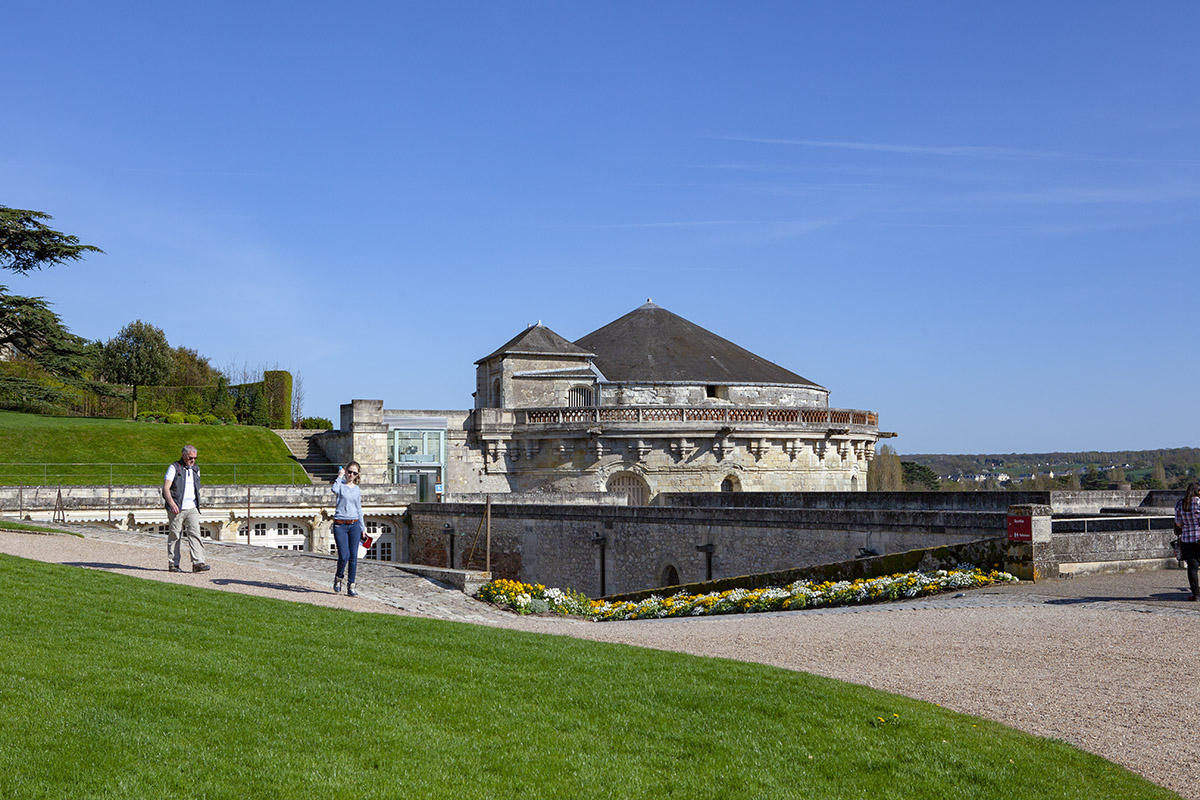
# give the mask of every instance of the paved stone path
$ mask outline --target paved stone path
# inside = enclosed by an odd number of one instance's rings
[[[1039,735],[1057,737],[1123,765],[1193,800],[1200,800],[1200,731],[1193,709],[1200,705],[1200,603],[1186,603],[1186,575],[1178,570],[1084,577],[1031,584],[1005,585],[899,603],[779,613],[604,623],[549,617],[517,617],[385,564],[360,561],[360,597],[352,599],[331,592],[332,558],[221,542],[205,544],[213,570],[203,573],[167,573],[164,536],[71,525],[86,538],[0,533],[0,552],[157,579],[363,611],[408,614],[765,663],[824,675],[934,702],[948,708],[993,719]]]
[[[336,564],[335,557],[234,543],[205,541],[205,556],[212,569],[203,573],[167,573],[166,539],[162,534],[122,531],[103,526],[69,524],[62,529],[83,535],[83,541],[71,536],[46,537],[0,531],[0,552],[60,563],[99,568],[157,580],[186,583],[218,589],[359,610],[383,612],[396,611],[454,621],[494,624],[512,621],[512,615],[472,599],[461,593],[382,562],[358,561],[358,598],[349,598],[332,592],[332,579]],[[111,553],[111,559],[84,558],[93,549],[86,543],[103,543],[102,554]],[[186,545],[182,546],[182,567],[190,570]]]

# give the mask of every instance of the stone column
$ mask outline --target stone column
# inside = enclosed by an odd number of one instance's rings
[[[1058,564],[1053,555],[1051,541],[1052,519],[1051,506],[1042,504],[1010,505],[1007,518],[1007,545],[1004,569],[1022,580],[1034,581],[1059,576]]]
[[[348,460],[357,460],[362,468],[361,483],[365,484],[390,482],[387,473],[388,456],[387,447],[387,427],[383,420],[383,400],[355,400],[341,406],[341,432],[350,434],[350,452]]]

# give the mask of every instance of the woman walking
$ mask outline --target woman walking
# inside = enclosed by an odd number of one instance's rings
[[[334,517],[333,534],[338,554],[337,566],[333,587],[335,593],[340,593],[344,578],[348,578],[346,586],[348,596],[357,596],[355,584],[359,546],[364,528],[361,501],[361,491],[358,484],[361,468],[357,461],[352,461],[344,468],[340,468],[337,476],[330,488],[337,499]],[[349,562],[348,576],[345,570]]]
[[[1191,481],[1188,485],[1184,496],[1175,507],[1175,522],[1179,529],[1181,556],[1186,562],[1189,585],[1191,593],[1187,599],[1195,602],[1200,594],[1200,483]]]

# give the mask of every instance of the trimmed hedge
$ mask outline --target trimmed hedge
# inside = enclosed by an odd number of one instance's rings
[[[269,370],[263,372],[262,390],[267,404],[268,427],[279,429],[289,428],[291,424],[291,407],[293,384],[293,379],[290,373],[284,370]]]

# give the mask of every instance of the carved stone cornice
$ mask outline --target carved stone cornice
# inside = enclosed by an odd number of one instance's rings
[[[676,438],[671,441],[669,448],[672,453],[678,460],[682,460],[688,457],[695,452],[696,448],[695,443],[685,438]]]

